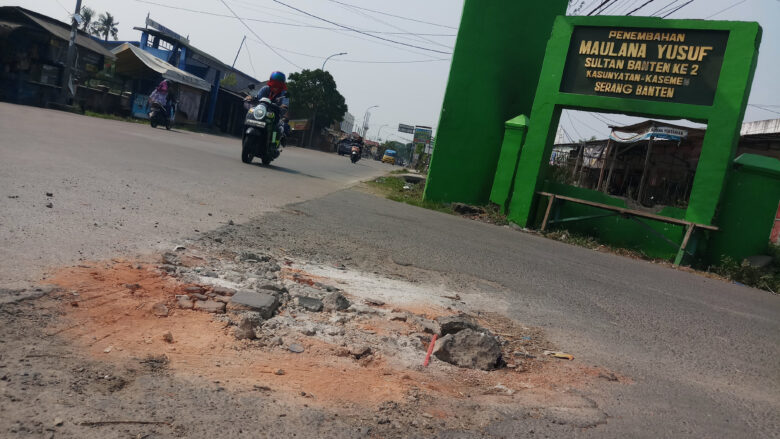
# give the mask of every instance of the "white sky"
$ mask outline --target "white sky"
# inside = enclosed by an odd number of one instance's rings
[[[398,123],[436,126],[449,71],[449,61],[437,61],[401,64],[378,64],[343,62],[348,61],[414,61],[450,58],[450,55],[401,46],[352,32],[317,29],[247,21],[256,34],[294,64],[309,69],[319,68],[327,55],[344,52],[348,55],[331,59],[325,68],[334,76],[351,112],[359,124],[368,106],[379,105],[372,113],[369,137],[374,137],[382,124],[381,139],[411,138],[396,131]],[[137,41],[141,34],[132,27],[143,27],[148,12],[154,20],[189,38],[193,45],[231,65],[244,34],[251,38],[238,59],[236,67],[263,80],[274,69],[289,73],[299,69],[264,46],[235,18],[180,11],[148,3],[199,10],[221,15],[231,15],[221,0],[84,0],[83,4],[99,12],[108,11],[119,21],[119,39]],[[725,20],[759,21],[764,31],[759,63],[750,99],[751,104],[770,105],[769,110],[780,113],[780,0],[696,0],[669,18],[705,18],[732,5],[736,6],[711,18]],[[328,0],[280,0],[287,4],[335,22],[364,30],[387,32],[408,32],[455,35],[455,29],[414,22],[352,9]],[[456,28],[459,24],[463,0],[338,0],[367,8]],[[224,0],[240,17],[328,27],[335,26],[303,15],[271,0]],[[76,0],[0,0],[0,5],[19,5],[67,22]],[[455,41],[455,36],[420,36],[381,34],[380,37],[450,53]],[[582,115],[570,120],[584,137],[604,137],[609,131],[603,123]],[[745,121],[779,118],[780,114],[749,106]],[[675,0],[655,0],[635,15],[650,15]],[[618,0],[614,8],[605,12],[622,14],[631,4],[641,5],[645,0]],[[584,0],[587,12],[598,1]],[[677,6],[686,2],[678,0]]]

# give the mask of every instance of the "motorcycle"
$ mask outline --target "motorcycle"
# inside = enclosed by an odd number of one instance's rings
[[[165,126],[166,130],[170,130],[172,126],[172,117],[170,117],[166,108],[161,104],[157,102],[152,102],[151,107],[149,115],[152,128],[156,128],[159,125]]]
[[[353,164],[360,160],[361,156],[361,150],[359,146],[354,144],[351,148],[351,161]]]
[[[269,98],[263,98],[259,100],[255,98],[247,99],[244,106],[248,109],[244,124],[244,131],[242,137],[242,150],[241,157],[243,163],[251,163],[254,157],[259,157],[264,165],[269,165],[274,159],[278,158],[286,140],[279,133],[277,117],[281,114],[281,107],[277,106]]]

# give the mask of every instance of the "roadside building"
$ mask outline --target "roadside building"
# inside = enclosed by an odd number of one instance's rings
[[[342,133],[344,133],[349,136],[353,131],[355,124],[355,118],[351,113],[347,112],[344,116],[342,121],[340,122],[339,127]]]
[[[162,79],[168,80],[172,85],[177,100],[176,123],[197,123],[201,116],[204,109],[203,103],[211,90],[211,84],[196,76],[179,69],[172,65],[129,43],[125,43],[111,51],[117,56],[115,73],[117,77],[123,78],[125,90],[130,90],[133,94],[131,113],[132,117],[147,119],[149,111],[148,98],[148,93],[157,86]]]
[[[64,69],[71,30],[71,26],[47,16],[16,6],[0,6],[0,100],[29,105],[44,106],[56,101],[60,95]],[[76,38],[77,57],[73,90],[78,90],[78,84],[83,84],[104,70],[108,61],[114,60],[114,55],[86,33],[79,31]]]
[[[171,30],[159,23],[147,17],[145,27],[133,28],[141,32],[141,39],[138,44],[139,48],[168,63],[207,82],[212,87],[203,102],[204,108],[199,115],[198,122],[215,127],[226,133],[240,136],[246,112],[243,106],[243,98],[250,93],[254,93],[266,83],[225,64],[215,57],[193,46],[187,38]]]

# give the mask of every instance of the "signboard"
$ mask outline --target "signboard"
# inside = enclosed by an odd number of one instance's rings
[[[673,127],[659,126],[650,129],[643,133],[641,133],[625,138],[617,136],[613,131],[609,137],[614,141],[622,143],[633,143],[650,139],[661,140],[680,141],[688,136],[688,130]]]
[[[576,26],[573,31],[560,89],[561,92],[589,95],[615,97],[712,106],[720,74],[729,35],[729,31],[711,30],[689,30]]]
[[[131,110],[133,117],[138,118],[145,119],[149,119],[149,113],[150,109],[148,104],[149,96],[148,95],[136,94],[132,106],[132,110]]]
[[[413,142],[416,148],[422,145],[422,148],[418,148],[426,154],[430,154],[432,151],[431,145],[432,135],[432,128],[423,126],[416,126],[415,128]]]
[[[413,134],[414,134],[415,130],[415,127],[410,125],[403,124],[399,124],[398,131],[402,133]]]
[[[159,31],[177,39],[180,41],[184,41],[189,42],[189,38],[186,38],[168,28],[153,20],[147,15],[146,22],[146,26],[149,28],[155,29]]]

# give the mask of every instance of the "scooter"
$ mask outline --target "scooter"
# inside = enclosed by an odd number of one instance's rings
[[[258,98],[247,98],[245,105],[248,110],[244,124],[244,130],[242,138],[242,149],[241,158],[243,163],[251,163],[254,157],[259,157],[264,165],[269,165],[274,159],[278,158],[285,143],[285,139],[278,129],[279,123],[277,119],[281,112],[281,107],[277,106],[269,98],[256,99]]]
[[[174,116],[169,116],[168,112],[164,105],[157,102],[152,102],[150,112],[149,114],[151,126],[152,128],[156,128],[158,125],[162,125],[169,131],[172,127],[172,121]],[[176,105],[172,104],[172,111],[175,115],[175,106]]]
[[[353,164],[360,160],[361,156],[361,150],[359,146],[354,144],[351,148],[351,161]]]

